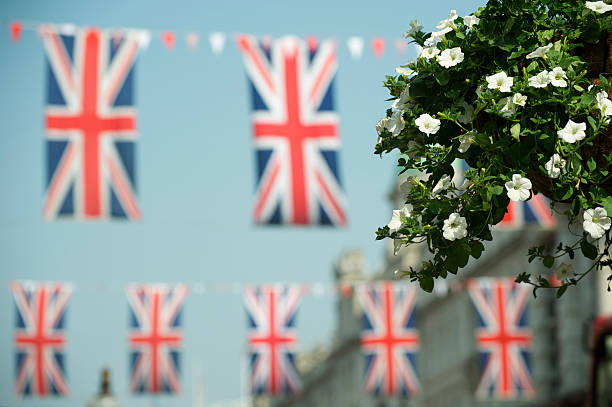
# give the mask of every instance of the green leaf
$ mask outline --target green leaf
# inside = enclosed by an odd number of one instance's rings
[[[554,263],[554,257],[552,256],[545,256],[543,260],[544,267],[551,268]]]
[[[515,123],[510,129],[511,136],[517,140],[518,142],[520,139],[520,130],[521,128],[520,123]]]
[[[470,253],[471,255],[471,249],[469,245],[465,243],[454,244],[454,245],[450,247],[448,255],[449,259],[450,257],[456,263],[459,268],[465,267],[467,265],[469,258]]]
[[[500,185],[494,185],[496,186],[491,186],[489,187],[489,191],[494,195],[500,195],[503,193],[504,189],[504,187]]]
[[[435,73],[435,78],[439,85],[444,86],[448,84],[450,76],[447,70],[442,70],[444,71],[439,71]]]
[[[586,239],[581,241],[580,246],[581,246],[581,250],[584,256],[592,260],[596,258],[598,254],[598,251],[596,247],[588,242],[587,243]]]
[[[559,298],[565,293],[568,287],[567,285],[563,285],[557,290],[556,297]]]
[[[419,279],[419,284],[422,289],[427,292],[432,292],[434,287],[434,281],[433,277],[429,276],[426,276]]]
[[[606,210],[607,214],[609,217],[612,216],[612,198],[611,196],[607,196],[601,200],[601,204],[604,209]]]
[[[471,242],[470,243],[471,255],[476,259],[480,258],[481,255],[484,250],[484,245],[479,241],[473,241]]]
[[[591,172],[595,170],[597,166],[595,161],[593,157],[591,157],[587,162],[587,166]]]
[[[589,123],[595,132],[596,130],[597,132],[597,123],[593,117],[589,116],[587,116],[587,119]]]

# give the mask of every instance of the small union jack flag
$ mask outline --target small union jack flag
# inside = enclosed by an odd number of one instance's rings
[[[54,26],[46,26],[42,29],[47,58],[47,72],[48,84],[46,113],[47,161],[46,195],[43,211],[44,218],[50,220],[60,217],[70,217],[89,220],[96,220],[108,218],[121,218],[140,219],[140,214],[135,197],[136,186],[135,175],[135,141],[137,137],[133,89],[134,67],[139,45],[137,33],[110,34],[93,28],[77,29],[74,35],[60,34]]]
[[[520,202],[510,201],[505,216],[495,227],[501,229],[516,229],[530,225],[535,225],[547,229],[552,229],[556,227],[556,221],[552,214],[548,200],[541,194],[533,194],[528,201]],[[465,179],[464,174],[469,167],[465,161],[457,159],[453,163],[453,167],[455,171],[455,175],[452,182],[458,187],[462,185]]]
[[[417,289],[406,285],[387,282],[358,287],[357,293],[363,308],[363,331],[361,337],[362,349],[365,355],[366,366],[365,377],[365,390],[372,393],[390,395],[401,394],[405,396],[418,394],[419,386],[415,371],[416,359],[419,343],[419,336],[416,327],[415,302]]]
[[[475,395],[482,399],[497,399],[508,400],[520,397],[530,398],[536,395],[530,372],[530,352],[532,341],[532,333],[527,324],[527,304],[531,291],[529,286],[515,284],[512,278],[502,278],[496,279],[482,278],[477,280],[469,280],[468,285],[469,293],[475,307],[478,321],[476,335],[477,346],[480,354],[480,381]]]
[[[136,284],[127,286],[127,296],[130,307],[130,323],[131,331],[128,338],[129,346],[131,350],[130,357],[130,389],[136,393],[179,393],[181,389],[179,376],[180,372],[180,354],[183,339],[181,319],[182,306],[188,292],[187,286],[183,284],[170,285],[160,284]]]
[[[250,377],[251,393],[277,395],[283,393],[298,393],[301,389],[301,383],[295,368],[294,355],[297,344],[297,336],[294,330],[297,311],[302,292],[301,287],[294,285],[264,285],[257,287],[247,287],[244,294],[249,326],[249,330],[247,342],[250,356]]]
[[[34,395],[39,396],[56,395],[67,396],[69,391],[66,379],[64,352],[66,346],[65,323],[66,308],[72,291],[70,285],[59,283],[12,282],[11,286],[17,310],[15,342],[17,371],[14,391],[19,396],[25,396]]]
[[[346,223],[345,200],[339,176],[338,153],[340,142],[338,131],[338,116],[334,109],[333,84],[337,66],[335,42],[329,40],[323,41],[319,46],[313,37],[307,42],[294,37],[284,37],[277,40],[257,42],[253,37],[242,35],[238,37],[238,46],[243,53],[252,96],[252,118],[257,167],[257,183],[254,216],[255,223],[304,225],[309,224],[342,225]]]

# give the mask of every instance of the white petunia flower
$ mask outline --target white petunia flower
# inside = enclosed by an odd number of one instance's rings
[[[586,123],[577,123],[569,119],[565,127],[561,130],[557,131],[557,133],[564,141],[569,143],[573,143],[586,137]]]
[[[405,126],[405,122],[403,118],[403,110],[395,110],[392,114],[388,121],[387,125],[387,129],[391,132],[393,136],[398,136]]]
[[[527,178],[523,177],[519,174],[513,174],[512,180],[505,183],[505,187],[507,190],[507,196],[513,201],[524,201],[528,200],[530,196],[530,192],[532,185],[531,181]]]
[[[463,18],[465,25],[469,27],[468,28],[472,29],[473,27],[474,26],[479,24],[480,19],[477,17],[472,15],[468,15]]]
[[[499,104],[504,106],[500,109],[501,113],[504,117],[509,117],[513,116],[516,112],[517,111],[516,104],[513,103],[513,98],[509,97],[506,97],[499,100]]]
[[[506,73],[502,71],[496,74],[486,77],[488,84],[488,89],[498,89],[502,92],[511,92],[511,87],[513,84],[513,77],[508,77]]]
[[[556,87],[567,87],[567,83],[565,79],[567,79],[567,77],[564,71],[561,67],[555,67],[549,74],[549,79],[551,84]]]
[[[415,34],[420,31],[424,28],[424,26],[420,24],[418,20],[414,19],[416,20],[412,20],[409,24],[410,28],[405,33],[404,31],[403,37],[406,38],[412,37]]]
[[[428,114],[421,114],[415,121],[415,123],[418,127],[420,131],[426,134],[436,134],[440,128],[440,124],[441,124],[440,120],[434,118]]]
[[[458,17],[456,10],[451,10],[447,19],[441,20],[436,26],[437,29],[442,30],[449,28],[452,30],[456,28],[456,26],[454,22]]]
[[[570,265],[566,263],[561,263],[557,268],[555,271],[558,280],[568,280],[575,277],[575,274],[572,265]]]
[[[527,55],[526,58],[528,59],[532,59],[540,57],[545,57],[545,55],[553,46],[552,42],[550,44],[540,47],[535,50]]]
[[[519,106],[525,106],[527,98],[527,96],[525,96],[520,93],[515,93],[512,98],[512,103]]]
[[[612,10],[612,5],[608,5],[602,1],[591,2],[593,1],[587,1],[586,3],[586,7],[594,11],[599,14],[605,13],[611,10]]]
[[[395,68],[396,73],[401,74],[399,75],[411,76],[415,74],[415,71],[410,68],[406,66],[400,66]]]
[[[407,85],[405,89],[401,92],[400,97],[393,102],[392,107],[392,108],[397,109],[402,109],[403,106],[408,102],[409,98],[409,85]]]
[[[408,205],[404,205],[401,209],[395,210],[392,211],[392,217],[390,221],[387,226],[389,227],[391,233],[396,232],[400,229],[403,223],[402,218],[406,218],[410,217],[410,213],[412,208]]]
[[[464,53],[462,52],[460,47],[453,47],[455,48],[446,49],[442,52],[438,58],[438,63],[445,68],[449,68],[454,66],[460,63],[464,60]]]
[[[612,102],[608,97],[608,96],[607,92],[603,91],[602,91],[596,94],[597,105],[600,110],[602,115],[607,116],[611,116],[612,114]]]
[[[463,113],[458,117],[458,121],[462,123],[466,124],[470,123],[473,119],[474,107],[464,101],[462,101],[462,102],[458,104],[462,109],[463,107]]]
[[[538,88],[543,88],[547,86],[550,82],[550,78],[549,73],[546,69],[535,76],[529,78],[528,80],[528,84],[533,87]]]
[[[424,45],[427,47],[434,47],[444,39],[444,34],[445,36],[446,32],[440,31],[435,31],[431,33],[430,37],[429,37],[424,41]]]
[[[422,49],[420,56],[426,59],[429,59],[434,57],[440,53],[440,51],[438,48],[434,47],[428,47]]]
[[[389,119],[390,118],[387,117],[380,119],[376,125],[376,130],[379,136],[381,135],[383,131],[387,126]]]
[[[548,173],[549,177],[554,178],[558,178],[562,174],[566,174],[566,160],[562,159],[558,154],[554,154],[545,165],[545,167]]]
[[[459,139],[460,145],[458,149],[460,153],[465,153],[474,142],[475,141],[475,137],[473,132],[469,132],[459,136]]]
[[[433,189],[432,192],[432,197],[436,197],[440,194],[439,193],[445,190],[450,186],[451,180],[450,176],[445,174],[440,179],[436,184]]]
[[[585,210],[583,214],[583,229],[594,239],[599,239],[604,235],[605,231],[610,229],[611,223],[611,219],[607,215],[606,210],[602,207],[597,207],[599,208]]]
[[[443,237],[448,240],[453,241],[457,239],[461,239],[467,236],[467,223],[465,218],[460,216],[458,213],[452,213],[447,220],[444,220],[443,229]]]

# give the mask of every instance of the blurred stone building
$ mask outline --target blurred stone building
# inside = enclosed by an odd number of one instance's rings
[[[466,278],[489,276],[513,276],[524,271],[536,274],[547,273],[538,262],[528,263],[526,255],[528,247],[540,244],[553,245],[569,233],[560,229],[545,229],[537,224],[526,223],[522,228],[508,230],[496,230],[494,241],[477,261],[472,260],[465,269],[445,280],[437,281],[434,293],[428,294],[420,291],[416,303],[420,345],[417,361],[417,373],[420,384],[420,393],[414,398],[374,396],[363,391],[365,361],[360,348],[360,336],[362,325],[362,311],[353,290],[337,296],[335,335],[324,345],[298,355],[297,365],[304,387],[300,395],[269,400],[262,404],[278,407],[388,407],[413,406],[417,407],[520,406],[583,406],[589,377],[588,333],[594,317],[601,311],[607,312],[605,277],[593,272],[576,287],[571,287],[561,299],[556,299],[554,291],[539,290],[537,298],[530,298],[527,318],[533,334],[531,361],[532,380],[536,390],[536,398],[511,401],[480,400],[474,395],[479,381],[478,353],[474,337],[476,321],[475,311],[463,283]],[[389,245],[382,268],[372,275],[365,275],[365,257],[358,251],[347,251],[337,261],[334,272],[337,283],[342,287],[362,282],[393,278],[393,271],[418,265],[426,254],[419,247],[403,248],[396,257]],[[573,266],[578,270],[585,269],[586,261],[577,258]]]

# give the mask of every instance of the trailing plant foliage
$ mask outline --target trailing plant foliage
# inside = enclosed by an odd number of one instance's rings
[[[468,263],[470,257],[479,258],[484,250],[483,241],[492,240],[491,227],[502,221],[510,200],[523,201],[531,199],[534,193],[543,192],[551,199],[551,208],[567,217],[568,225],[582,224],[583,230],[575,234],[575,241],[561,244],[551,253],[542,246],[529,250],[529,261],[540,260],[547,268],[556,268],[562,283],[557,292],[559,296],[595,268],[608,265],[608,251],[612,241],[609,232],[612,213],[612,139],[609,134],[612,105],[607,93],[612,87],[612,82],[602,75],[595,81],[587,76],[588,63],[582,57],[590,48],[604,40],[612,27],[612,7],[602,2],[551,0],[491,0],[471,16],[459,17],[454,11],[430,33],[414,20],[405,36],[422,48],[421,55],[414,61],[397,68],[398,76],[387,76],[384,85],[389,90],[393,104],[376,126],[379,136],[375,149],[377,155],[398,149],[402,154],[398,161],[402,173],[417,171],[400,188],[405,197],[406,206],[393,212],[391,223],[377,230],[377,239],[392,238],[396,247],[425,242],[432,256],[421,268],[402,271],[427,291],[433,290],[434,279],[456,273]],[[590,269],[575,273],[559,260],[564,256],[574,257],[578,252],[594,262]],[[552,286],[548,278],[522,273],[516,281],[532,284],[535,289]],[[470,167],[465,173],[463,185],[455,185],[453,163],[457,159],[465,160]]]

